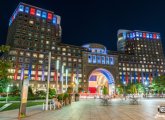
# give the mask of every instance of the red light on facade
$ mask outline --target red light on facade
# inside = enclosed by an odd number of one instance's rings
[[[38,66],[36,64],[36,69],[35,76],[35,80],[38,80]]]
[[[30,9],[30,14],[33,15],[35,15],[35,11],[37,11],[33,8]]]
[[[154,33],[153,36],[154,39],[156,39],[156,33]]]
[[[143,37],[146,38],[146,33],[143,33]]]
[[[52,19],[52,14],[50,13],[48,13],[48,19],[52,20],[50,19]]]

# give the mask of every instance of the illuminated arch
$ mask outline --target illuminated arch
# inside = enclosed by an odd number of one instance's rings
[[[108,82],[108,84],[115,84],[114,78],[112,74],[107,70],[102,68],[98,68],[98,69],[93,70],[90,75],[89,78],[89,80],[92,75],[92,73],[97,72],[101,73],[107,78]]]

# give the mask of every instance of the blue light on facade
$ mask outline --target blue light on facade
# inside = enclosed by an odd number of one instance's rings
[[[110,57],[110,65],[113,65],[114,64],[113,57]]]
[[[47,13],[46,12],[42,12],[42,18],[47,18]]]
[[[130,37],[128,32],[127,34],[127,38],[129,38]]]
[[[136,33],[136,37],[139,37],[139,33],[137,31]]]
[[[149,38],[152,38],[152,34],[151,35],[150,33]]]
[[[157,39],[160,39],[160,34],[157,34]]]
[[[23,12],[24,11],[24,7],[25,6],[21,5],[20,4],[19,8],[18,12],[19,11]]]
[[[54,23],[52,24],[57,24],[57,20],[56,16],[54,16],[52,22]]]
[[[135,33],[133,33],[133,38],[135,38]]]
[[[29,7],[25,7],[25,13],[29,13]]]
[[[41,11],[39,10],[36,11],[36,16],[40,16],[39,17],[41,16]]]
[[[126,39],[126,32],[123,32],[123,39]]]
[[[149,38],[149,33],[146,33],[146,37]]]
[[[132,40],[133,36],[132,33],[130,33],[130,37]]]
[[[140,31],[139,36],[140,37],[142,37],[142,33]]]

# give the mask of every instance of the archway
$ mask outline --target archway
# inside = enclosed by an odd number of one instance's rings
[[[115,85],[114,85],[115,83],[113,75],[107,70],[102,68],[98,68],[98,69],[93,70],[90,75],[88,81],[89,82],[88,89],[91,94],[92,93],[102,94],[102,90],[104,86],[108,88],[108,90],[109,94],[113,94],[115,91]]]

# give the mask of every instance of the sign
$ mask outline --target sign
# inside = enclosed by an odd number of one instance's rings
[[[22,103],[27,103],[28,89],[29,84],[29,80],[27,79],[26,78],[23,82],[22,90],[22,94],[21,99]]]
[[[158,108],[158,112],[161,113],[165,113],[165,106],[159,106]]]

